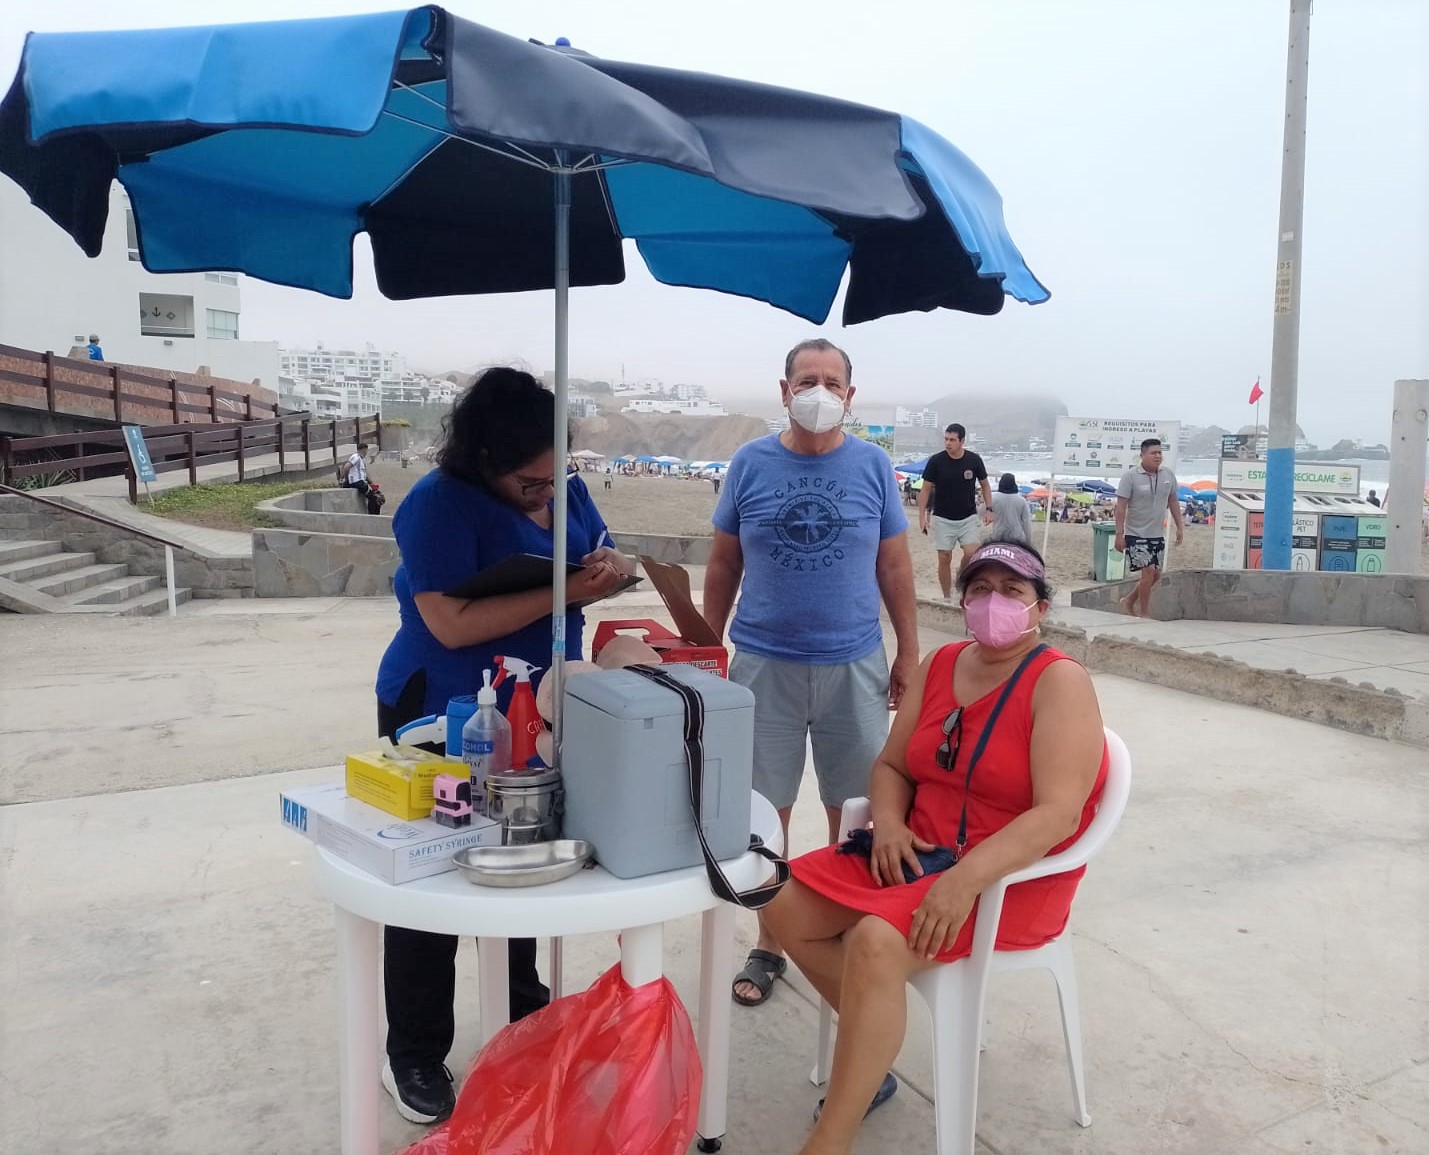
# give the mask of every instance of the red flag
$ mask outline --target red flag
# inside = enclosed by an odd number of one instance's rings
[[[1258,376],[1250,392],[1248,403],[1253,405],[1259,401],[1264,394]]]

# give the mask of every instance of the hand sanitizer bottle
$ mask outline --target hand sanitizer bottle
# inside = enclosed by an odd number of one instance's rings
[[[490,669],[483,671],[483,686],[477,694],[477,710],[462,728],[462,756],[469,768],[473,810],[485,814],[486,804],[485,784],[489,773],[508,773],[511,765],[511,727],[496,706],[497,696],[492,683],[492,673]]]

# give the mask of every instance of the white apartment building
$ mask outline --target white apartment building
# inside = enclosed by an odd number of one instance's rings
[[[902,406],[895,407],[894,425],[927,428],[936,428],[940,426],[939,415],[936,410],[925,408],[918,410],[911,410]]]
[[[447,379],[431,378],[409,370],[405,356],[394,351],[382,351],[368,343],[362,350],[328,348],[320,341],[312,348],[286,348],[279,351],[282,373],[296,383],[305,383],[314,396],[320,394],[340,398],[340,416],[381,413],[384,404],[402,404],[451,406],[460,390]]]
[[[460,390],[447,379],[430,379],[418,374],[407,373],[397,380],[384,379],[379,382],[382,403],[389,404],[436,405],[448,408],[455,400]]]
[[[100,256],[91,260],[7,178],[0,181],[0,343],[33,350],[83,356],[89,333],[98,334],[106,360],[191,373],[205,366],[213,376],[278,390],[279,363],[277,342],[244,339],[240,298],[241,275],[230,273],[153,274],[142,268],[128,196],[117,182],[112,186],[109,215]]]
[[[595,398],[591,394],[580,392],[571,392],[568,397],[568,416],[572,418],[579,418],[598,417],[600,413],[600,408]]]
[[[279,375],[279,391],[280,403],[284,408],[296,411],[305,411],[323,419],[342,418],[345,414],[346,399],[341,393],[326,389],[308,380],[297,381],[285,375]]]
[[[336,380],[347,378],[368,378],[374,380],[398,380],[408,373],[406,359],[396,352],[381,352],[368,343],[361,351],[342,349],[327,349],[320,340],[313,349],[280,349],[280,371],[294,379],[309,378]]]

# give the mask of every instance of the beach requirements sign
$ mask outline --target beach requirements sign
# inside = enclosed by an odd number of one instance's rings
[[[1052,450],[1052,473],[1060,476],[1073,475],[1119,476],[1140,463],[1140,442],[1148,438],[1159,438],[1164,446],[1163,465],[1175,471],[1177,464],[1177,449],[1180,439],[1180,422],[1167,420],[1065,417],[1059,415],[1056,419]]]
[[[158,479],[144,440],[142,428],[137,425],[130,424],[123,426],[123,433],[130,460],[138,480],[146,485]]]

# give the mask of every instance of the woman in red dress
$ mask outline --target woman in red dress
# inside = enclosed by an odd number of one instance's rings
[[[889,1068],[902,1045],[906,1016],[905,984],[911,974],[970,954],[976,898],[990,883],[1067,846],[1093,818],[1105,777],[1107,757],[1098,703],[1088,674],[1080,664],[1039,643],[1040,623],[1051,604],[1041,555],[1026,545],[996,539],[978,549],[957,579],[964,612],[975,641],[948,644],[926,657],[907,692],[871,774],[869,793],[873,823],[866,856],[830,846],[793,861],[794,878],[766,910],[769,924],[795,963],[839,1014],[839,1028],[827,1098],[800,1155],[847,1155],[862,1117],[897,1090]],[[997,942],[999,949],[1032,949],[1062,932],[1082,870],[1014,885],[1006,896]],[[934,873],[949,848],[960,848],[955,866]]]

